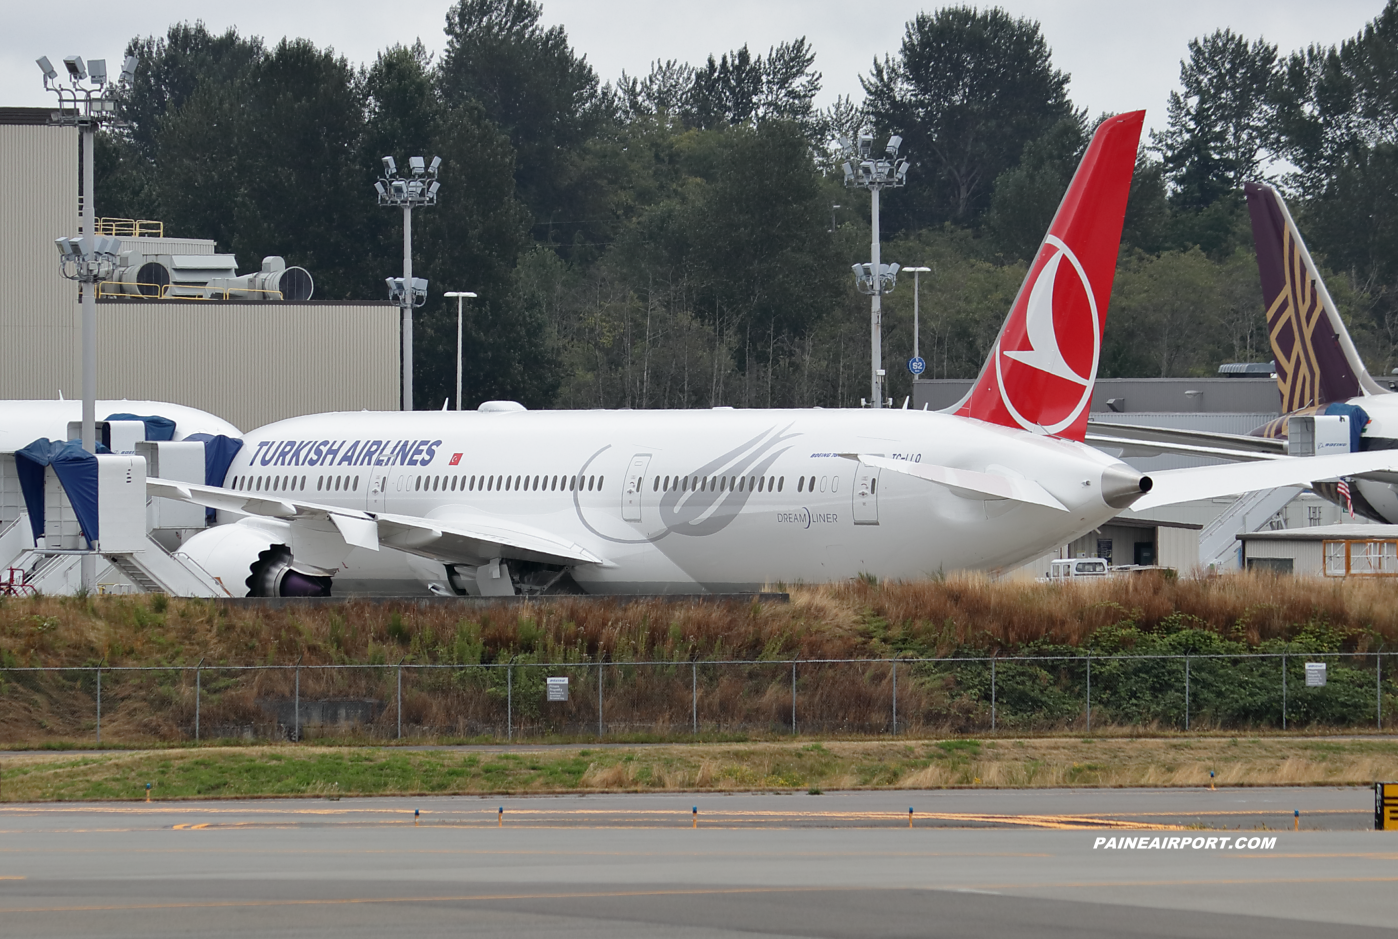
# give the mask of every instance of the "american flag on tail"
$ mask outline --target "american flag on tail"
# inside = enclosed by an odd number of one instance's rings
[[[1337,492],[1343,498],[1350,517],[1352,520],[1355,514],[1353,508],[1350,486],[1346,480],[1342,478],[1337,485]]]

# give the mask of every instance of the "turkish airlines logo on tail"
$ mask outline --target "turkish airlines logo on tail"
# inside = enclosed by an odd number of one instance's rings
[[[1015,310],[997,342],[994,358],[1000,398],[1013,419],[1026,430],[1056,434],[1071,426],[1089,404],[1102,347],[1097,304],[1086,270],[1065,242],[1050,234],[1041,248],[1022,307]]]

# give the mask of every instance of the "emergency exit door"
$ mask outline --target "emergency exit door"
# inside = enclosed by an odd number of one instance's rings
[[[855,484],[853,488],[853,520],[856,525],[879,525],[878,502],[878,488],[880,473],[878,468],[869,466],[861,462],[857,466]]]
[[[642,522],[642,501],[647,468],[651,454],[638,454],[631,460],[627,473],[623,493],[622,517],[626,522]]]

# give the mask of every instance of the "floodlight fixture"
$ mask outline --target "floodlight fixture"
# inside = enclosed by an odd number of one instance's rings
[[[887,146],[887,152],[892,159],[897,157],[898,151],[901,146],[903,139],[900,135],[894,135],[889,138]]]
[[[400,198],[406,197],[408,189],[406,181],[399,179],[395,179],[391,181],[391,188],[393,196]]]
[[[90,78],[93,82],[99,85],[105,85],[107,82],[107,72],[105,59],[98,59],[94,60],[89,60],[87,64]]]
[[[859,156],[866,158],[871,154],[872,148],[873,138],[871,134],[860,134],[858,140]]]
[[[47,56],[43,56],[36,60],[36,63],[40,68],[47,80],[51,81],[57,78],[58,74]]]
[[[413,156],[409,158],[409,165],[411,173],[415,176],[422,176],[425,172],[425,161],[423,157],[419,156]]]
[[[397,171],[397,167],[396,162],[392,156],[383,156],[382,161],[386,174],[390,176],[396,175]]]
[[[441,187],[441,185],[439,181],[434,180],[428,187],[427,192],[427,198],[430,200],[435,200],[437,194]]]
[[[432,174],[435,177],[438,173],[440,167],[442,163],[440,156],[434,156],[428,168],[428,172]]]
[[[55,240],[55,244],[61,256],[66,257],[70,256],[75,253],[68,237],[60,237]]]
[[[842,164],[845,180],[845,184],[848,185],[854,180],[854,171],[850,161],[846,161]]]
[[[381,200],[388,198],[388,190],[387,188],[382,180],[375,181],[375,187]]]
[[[136,55],[129,55],[125,57],[119,81],[127,83],[133,82],[138,61]]]
[[[69,56],[64,59],[65,66],[71,78],[77,81],[79,81],[87,78],[87,71],[84,62],[80,56]]]

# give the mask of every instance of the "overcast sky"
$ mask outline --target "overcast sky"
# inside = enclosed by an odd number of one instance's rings
[[[1285,52],[1312,43],[1332,44],[1359,32],[1383,7],[1381,0],[1177,0],[1160,4],[1108,0],[1008,0],[1001,5],[1013,13],[1038,19],[1053,53],[1054,64],[1072,75],[1071,97],[1091,113],[1147,108],[1149,124],[1160,127],[1168,93],[1177,86],[1179,63],[1190,39],[1226,26],[1250,38],[1262,36]],[[813,43],[824,79],[823,105],[842,94],[860,95],[858,76],[867,73],[874,58],[897,50],[907,19],[938,4],[889,0],[876,4],[823,0],[544,0],[545,20],[565,26],[575,50],[586,55],[604,81],[622,72],[645,74],[652,59],[672,59],[700,63],[706,56],[748,44],[755,52],[803,34]],[[0,106],[45,106],[51,104],[33,60],[45,54],[56,62],[69,53],[108,60],[115,72],[126,41],[134,35],[163,34],[172,21],[201,19],[216,32],[235,25],[244,35],[260,35],[271,43],[284,36],[302,37],[333,48],[356,63],[371,62],[380,49],[420,38],[429,50],[441,51],[447,0],[424,0],[406,5],[360,0],[146,0],[132,4],[69,5],[4,0],[4,29],[0,34]]]

